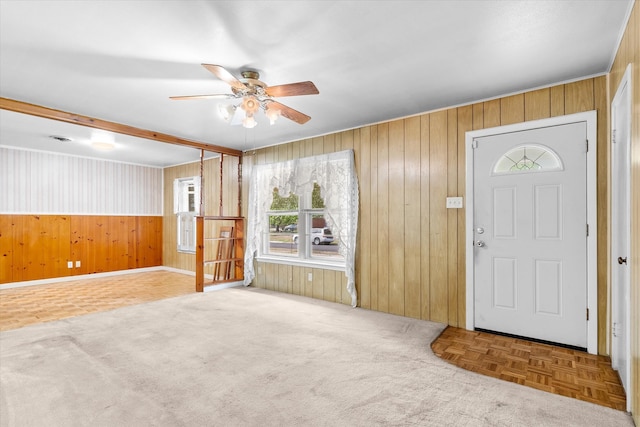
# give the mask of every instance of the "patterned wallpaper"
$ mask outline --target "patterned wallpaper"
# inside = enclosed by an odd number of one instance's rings
[[[63,155],[46,152],[23,150],[0,146],[0,214],[82,214],[115,215],[162,215],[163,179],[163,170],[159,168]]]

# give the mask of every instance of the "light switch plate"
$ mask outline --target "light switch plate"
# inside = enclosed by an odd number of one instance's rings
[[[454,208],[456,209],[463,208],[463,198],[461,197],[447,197],[446,202],[446,208]]]

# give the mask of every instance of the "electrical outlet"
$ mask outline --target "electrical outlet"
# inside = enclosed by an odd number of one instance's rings
[[[79,260],[75,262],[75,266],[76,268],[80,268],[81,266],[81,261]]]
[[[461,197],[447,197],[446,200],[446,208],[454,208],[456,209],[463,208],[463,198]]]
[[[73,261],[68,261],[67,264],[68,269],[72,269],[73,267]]]
[[[312,274],[310,271],[308,274],[308,281],[312,281],[313,280],[312,275]]]

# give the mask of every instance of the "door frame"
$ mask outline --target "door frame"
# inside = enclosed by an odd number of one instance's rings
[[[616,235],[615,231],[626,232],[621,230],[617,220],[617,215],[613,215],[616,198],[620,193],[618,187],[620,179],[626,180],[626,192],[622,196],[626,198],[627,214],[627,226],[631,221],[631,198],[630,183],[631,161],[630,156],[625,156],[615,148],[616,114],[619,109],[626,109],[628,121],[623,125],[627,127],[627,149],[631,149],[631,129],[633,88],[631,75],[632,71],[632,64],[628,64],[611,103],[611,154],[610,158],[611,178],[611,242],[609,255],[611,312],[610,321],[617,318],[618,302],[619,300],[615,294],[619,290],[616,285],[618,277],[615,271],[618,267],[617,258],[620,254],[616,254]],[[629,272],[625,298],[626,303],[623,333],[626,342],[624,358],[625,377],[623,385],[627,384],[627,411],[631,410],[632,395],[631,378],[631,317],[630,296],[631,280]],[[608,327],[610,342],[612,364],[617,364],[617,351],[613,341],[613,322]],[[621,164],[616,161],[615,155],[621,155],[625,163],[625,177],[619,178],[614,167]],[[627,239],[626,258],[631,261],[631,240]],[[624,106],[620,102],[623,90],[627,91],[627,102]],[[631,265],[628,260],[627,269]]]
[[[589,318],[587,322],[587,351],[592,354],[597,354],[598,342],[597,270],[597,171],[596,167],[597,153],[597,110],[573,114],[466,132],[465,142],[466,158],[466,190],[465,233],[467,242],[466,247],[466,329],[474,330],[475,309],[474,304],[474,292],[475,288],[474,277],[475,253],[472,239],[473,235],[474,189],[473,140],[477,138],[553,126],[584,122],[587,128],[588,149],[587,154],[587,222],[589,226],[589,232],[587,238],[587,307],[589,311]]]

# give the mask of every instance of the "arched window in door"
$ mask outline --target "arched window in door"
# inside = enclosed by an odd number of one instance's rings
[[[541,172],[558,171],[564,169],[560,158],[554,151],[549,148],[542,145],[532,144],[521,145],[511,149],[500,157],[493,167],[492,174],[507,174],[527,172]]]

